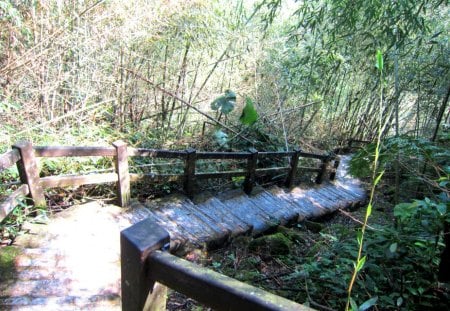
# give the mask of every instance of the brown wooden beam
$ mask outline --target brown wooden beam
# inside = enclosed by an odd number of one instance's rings
[[[98,156],[116,156],[116,149],[112,147],[91,147],[69,146],[34,146],[35,157],[75,157]]]
[[[190,148],[186,150],[185,170],[184,171],[184,190],[187,196],[191,198],[194,194],[194,186],[196,181],[195,178],[196,154],[196,150],[191,148]]]
[[[118,177],[117,173],[105,173],[101,174],[80,175],[76,176],[53,176],[45,177],[41,178],[41,184],[43,188],[65,187],[68,186],[78,186],[90,184],[99,184],[103,183],[116,182],[118,181]]]
[[[25,196],[29,195],[29,190],[28,185],[24,184],[23,184],[11,194],[7,197],[7,199],[0,204],[0,222],[4,220],[15,207],[20,203],[20,199]]]
[[[298,148],[294,150],[294,152],[291,157],[290,164],[290,169],[288,175],[286,179],[285,184],[287,188],[292,188],[297,172],[299,157],[301,150],[302,149]]]
[[[118,176],[117,188],[118,194],[118,200],[119,206],[123,207],[127,207],[129,205],[131,193],[130,192],[130,178],[128,165],[128,161],[127,146],[125,142],[121,141],[117,141],[113,143],[117,153],[115,157],[115,169]]]
[[[40,184],[39,172],[33,148],[30,142],[23,141],[15,144],[13,148],[19,151],[21,159],[17,164],[21,182],[28,185],[29,189],[29,194],[33,201],[35,206],[46,206],[46,203],[42,186]]]
[[[1,172],[10,167],[15,165],[20,159],[20,153],[17,149],[13,149],[1,155],[0,156],[0,172]]]
[[[165,252],[155,251],[150,253],[148,260],[148,264],[149,278],[157,281],[200,302],[205,304],[215,310],[241,310],[264,311],[311,311],[312,309],[268,292],[197,265],[177,257]]]
[[[248,159],[247,168],[247,172],[246,177],[244,183],[244,192],[249,195],[252,192],[255,181],[255,175],[257,164],[258,155],[258,151],[256,149],[252,148],[248,151],[250,152]]]
[[[122,311],[132,311],[143,310],[148,294],[154,290],[154,281],[148,278],[148,268],[146,261],[149,254],[156,249],[160,249],[170,242],[169,233],[164,229],[148,218],[122,231],[120,235],[121,251],[121,275]]]

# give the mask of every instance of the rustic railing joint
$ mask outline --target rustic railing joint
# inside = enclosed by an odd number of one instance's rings
[[[23,184],[27,184],[29,189],[29,195],[33,202],[35,206],[45,206],[46,204],[44,193],[43,189],[40,183],[39,172],[33,147],[30,142],[23,141],[15,144],[11,147],[18,150],[20,154],[20,159],[17,163],[17,167],[19,172],[20,179]]]

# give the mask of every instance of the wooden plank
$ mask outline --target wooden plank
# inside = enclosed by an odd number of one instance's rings
[[[292,204],[273,195],[269,192],[262,188],[254,192],[250,198],[250,199],[255,205],[259,205],[265,209],[267,213],[280,220],[281,225],[285,225],[293,221],[297,221],[299,214],[293,210]]]
[[[234,177],[245,176],[246,175],[246,171],[240,170],[238,171],[227,171],[221,172],[201,173],[196,173],[195,176],[198,179],[206,179],[225,178],[230,178]]]
[[[223,159],[221,160],[230,159],[228,160],[237,159],[247,159],[250,157],[251,153],[247,152],[197,152],[197,158],[200,159]]]
[[[259,156],[264,157],[278,158],[283,157],[290,157],[296,152],[294,151],[280,152],[270,151],[268,152],[259,152]]]
[[[219,195],[219,198],[227,208],[227,212],[232,213],[236,217],[242,219],[246,223],[252,226],[252,234],[256,235],[261,233],[265,231],[274,225],[273,219],[267,214],[256,208],[250,201],[245,193],[240,190],[236,190],[232,191],[228,191]]]
[[[215,220],[219,225],[230,231],[231,238],[232,237],[249,233],[252,229],[251,225],[244,222],[240,217],[236,217],[233,213],[229,213],[227,210],[227,206],[222,203],[221,201],[214,197],[212,197],[199,204],[195,207],[204,214]]]
[[[325,154],[326,155],[313,154],[315,153],[300,152],[299,155],[300,157],[307,158],[319,159],[322,160],[327,158],[329,156]]]
[[[23,141],[13,145],[13,148],[18,150],[20,153],[21,160],[17,162],[18,172],[19,170],[20,179],[23,184],[27,184],[29,188],[29,194],[33,201],[36,206],[46,206],[46,203],[42,186],[40,185],[39,178],[39,170],[37,165],[33,148],[30,142]]]
[[[152,209],[153,213],[162,218],[168,219],[174,222],[186,232],[190,235],[190,241],[198,246],[208,241],[209,237],[213,235],[214,231],[191,213],[184,208],[185,198],[180,197],[178,200],[173,200],[165,205],[161,207],[156,209]]]
[[[16,165],[16,161],[17,162],[21,159],[20,157],[20,153],[17,149],[13,149],[1,155],[0,156],[0,172],[1,172],[10,167]]]
[[[176,251],[183,248],[187,245],[189,240],[193,240],[195,238],[192,236],[182,228],[177,225],[177,223],[168,218],[163,215],[157,214],[152,210],[150,210],[150,215],[147,217],[149,218],[162,227],[169,233],[170,237],[170,245],[169,247],[171,251]]]
[[[130,179],[128,166],[128,162],[127,145],[122,141],[117,141],[112,144],[116,150],[115,163],[115,170],[118,176],[117,183],[117,191],[119,206],[124,207],[129,205],[131,193],[130,192]]]
[[[182,179],[184,179],[184,175],[178,174],[148,174],[142,174],[130,173],[130,181],[133,182],[143,181],[152,182],[174,182],[179,181]]]
[[[327,191],[328,191],[338,198],[342,203],[343,204],[343,208],[345,208],[353,204],[357,201],[353,196],[349,196],[349,194],[348,193],[344,191],[339,191],[341,190],[336,187],[337,186],[331,185],[327,187]]]
[[[15,207],[20,203],[20,199],[25,196],[29,195],[29,190],[28,185],[24,184],[23,184],[4,200],[0,205],[0,222],[4,220]]]
[[[317,201],[320,205],[321,206],[329,210],[333,210],[336,205],[340,205],[340,204],[337,199],[338,198],[331,198],[327,193],[327,191],[322,188],[316,188],[308,191],[310,201]]]
[[[319,202],[310,200],[308,191],[299,188],[295,188],[290,192],[285,194],[284,198],[296,205],[298,210],[300,214],[304,213],[305,218],[309,218],[318,217],[328,213],[328,210],[322,206]]]
[[[261,176],[270,173],[279,173],[283,172],[284,173],[288,172],[290,169],[290,167],[273,167],[271,168],[260,168],[255,170],[255,174],[258,176]]]
[[[98,156],[115,156],[116,152],[115,148],[111,147],[98,147],[66,146],[34,146],[34,152],[36,157],[75,157]]]
[[[310,216],[309,208],[301,207],[293,201],[294,200],[290,197],[289,193],[287,193],[282,189],[277,186],[272,186],[272,187],[266,190],[269,194],[270,194],[277,200],[283,201],[287,203],[284,204],[289,204],[291,205],[290,210],[291,213],[294,213],[298,215],[298,221],[301,221]]]
[[[219,224],[217,217],[213,218],[209,217],[208,215],[203,213],[198,207],[190,202],[186,202],[182,205],[186,210],[190,212],[192,216],[196,218],[211,229],[211,233],[209,236],[207,243],[208,248],[217,247],[223,245],[227,241],[229,237],[231,232],[227,229]]]
[[[161,150],[156,149],[136,148],[128,148],[128,155],[131,156],[147,157],[160,158],[185,159],[186,157],[186,152],[184,151]]]
[[[90,184],[98,184],[112,182],[118,182],[118,177],[117,173],[104,173],[102,174],[81,175],[73,176],[53,176],[41,178],[41,186],[45,188],[63,187],[70,186],[78,186]]]

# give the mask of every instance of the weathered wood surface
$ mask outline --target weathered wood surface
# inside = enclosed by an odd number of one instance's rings
[[[29,194],[29,190],[28,185],[22,185],[17,189],[16,189],[12,194],[8,196],[6,200],[0,203],[0,222],[19,204],[20,200],[21,199]]]
[[[0,172],[16,164],[16,162],[20,160],[20,154],[18,150],[17,149],[13,149],[1,155],[0,156]]]
[[[101,174],[78,175],[76,176],[53,176],[40,178],[40,185],[44,188],[62,187],[71,186],[77,186],[91,184],[98,184],[112,182],[118,182],[118,173],[103,173]]]
[[[95,147],[67,146],[34,146],[34,152],[36,157],[72,157],[109,156],[116,156],[116,149],[113,147]]]
[[[290,190],[280,188],[276,186],[266,189],[255,187],[249,196],[242,190],[233,190],[220,193],[215,197],[203,195],[199,198],[194,198],[195,203],[181,195],[173,195],[163,200],[148,202],[142,206],[138,203],[134,204],[143,210],[147,209],[149,216],[153,218],[171,234],[171,250],[181,250],[192,247],[213,246],[220,244],[232,237],[242,234],[258,235],[279,224],[283,225],[311,218],[321,217],[340,209],[352,208],[366,199],[366,193],[359,181],[347,175],[348,157],[344,157],[339,168],[336,173],[336,181],[305,189],[297,187]]]

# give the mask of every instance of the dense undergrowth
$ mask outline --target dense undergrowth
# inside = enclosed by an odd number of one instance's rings
[[[380,170],[386,170],[384,178],[378,187],[373,203],[374,207],[366,233],[363,251],[367,260],[359,273],[353,289],[352,298],[358,306],[358,310],[447,310],[450,306],[450,288],[448,283],[448,267],[450,261],[444,250],[450,215],[448,188],[449,173],[448,168],[448,135],[444,133],[438,143],[406,137],[385,139],[381,146]],[[219,272],[320,310],[342,310],[345,306],[348,287],[353,269],[353,263],[358,250],[357,235],[364,218],[363,209],[352,211],[340,211],[329,219],[307,221],[288,228],[280,227],[272,234],[254,239],[249,237],[236,238],[227,248],[209,252],[195,251],[188,255],[188,259],[199,262]],[[364,179],[370,171],[373,144],[369,144],[353,157],[352,171]],[[389,156],[393,150],[398,151],[401,165],[400,203],[396,205],[395,180],[393,158]],[[193,301],[184,299],[181,304],[179,294],[172,294],[169,304],[171,310],[191,309],[200,310],[205,309]]]

